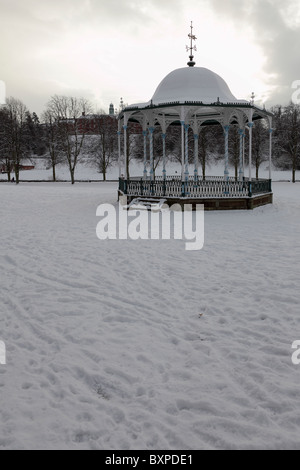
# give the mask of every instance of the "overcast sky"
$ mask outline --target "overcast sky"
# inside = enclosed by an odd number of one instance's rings
[[[280,103],[287,104],[293,94],[292,83],[300,78],[300,4],[299,0],[173,0],[0,0],[0,79],[6,83],[7,96],[13,96],[22,100],[30,110],[41,114],[50,96],[57,94],[83,96],[89,98],[96,108],[108,111],[109,104],[119,107],[121,96],[127,104],[149,101],[160,81],[172,70],[186,66],[188,56],[185,47],[188,42],[189,26],[192,19],[197,40],[196,66],[209,68],[223,77],[236,97],[242,99],[250,99],[251,91],[255,92],[257,104],[265,103],[267,107]]]

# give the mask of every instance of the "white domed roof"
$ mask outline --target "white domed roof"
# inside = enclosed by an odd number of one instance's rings
[[[244,100],[238,100],[231,92],[227,84],[220,76],[206,68],[198,67],[187,67],[177,69],[168,74],[162,81],[157,88],[152,98],[152,104],[155,105],[172,102],[198,101],[207,104],[216,103],[218,100],[222,103],[229,103],[244,102]]]

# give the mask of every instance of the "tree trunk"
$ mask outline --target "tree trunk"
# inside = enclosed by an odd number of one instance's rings
[[[52,167],[53,178],[53,182],[57,181],[56,180],[56,175],[55,164],[53,164]]]
[[[19,184],[19,163],[15,164],[15,180],[16,184]]]
[[[70,169],[71,181],[72,186],[74,183],[75,185],[75,177],[74,173],[75,173],[74,169]]]

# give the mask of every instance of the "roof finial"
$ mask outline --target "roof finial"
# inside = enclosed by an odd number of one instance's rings
[[[193,41],[194,41],[197,39],[195,35],[193,35],[193,25],[191,20],[191,27],[190,25],[191,31],[191,32],[188,36],[190,39],[190,46],[186,46],[186,50],[189,51],[190,51],[190,57],[189,55],[190,61],[186,64],[190,67],[193,67],[195,64],[194,60],[193,62],[194,57],[193,55],[193,51],[197,51],[196,45],[193,45]]]

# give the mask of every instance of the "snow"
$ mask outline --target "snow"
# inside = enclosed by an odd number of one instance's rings
[[[33,159],[35,170],[30,170],[20,171],[20,181],[53,181],[52,169],[47,167],[45,159],[41,158]],[[99,181],[103,180],[103,176],[92,163],[88,157],[84,155],[84,158],[77,164],[75,172],[75,179],[86,181]],[[215,163],[213,162],[207,162],[206,169],[206,176],[224,176],[224,162]],[[292,170],[282,171],[272,167],[272,181],[291,181],[292,175]],[[56,168],[57,181],[70,181],[70,174],[66,164],[59,164]],[[130,162],[130,176],[135,177],[143,175],[144,167],[143,163],[134,160]],[[167,167],[167,175],[181,175],[181,164],[174,162],[168,162]],[[107,173],[107,180],[118,180],[119,176],[119,169],[117,163],[108,168]],[[264,161],[259,170],[259,178],[269,178],[269,170],[268,163]],[[156,176],[162,176],[163,165],[159,164],[156,170]],[[7,181],[7,174],[0,174],[0,181]],[[189,171],[190,175],[194,174],[194,166],[189,164]],[[230,176],[234,176],[234,169],[230,167]],[[255,168],[252,167],[252,178],[255,178]],[[249,175],[249,170],[247,166],[245,169],[245,176]],[[198,173],[201,174],[201,166]],[[298,172],[296,176],[298,179]]]
[[[219,98],[220,103],[250,103],[245,100],[239,100],[233,95],[224,79],[214,72],[206,68],[200,67],[184,67],[172,71],[164,78],[158,86],[150,102],[131,105],[133,107],[143,108],[151,104],[156,105],[171,102],[178,102],[183,103],[186,101],[201,101],[205,104],[211,104],[217,102]]]
[[[159,85],[154,94],[152,99],[154,105],[167,102],[178,101],[182,102],[187,101],[203,101],[203,103],[214,103],[219,99],[220,101],[225,103],[230,102],[240,102],[234,97],[225,81],[218,75],[207,68],[199,67],[186,67],[177,69],[168,74]]]
[[[103,183],[53,184],[45,183],[1,184],[1,246],[0,259],[1,273],[0,340],[6,345],[6,365],[0,365],[0,449],[7,449],[258,449],[299,449],[299,387],[300,367],[292,364],[292,343],[299,339],[299,324],[300,184],[274,183],[274,204],[249,211],[205,212],[205,244],[201,251],[188,252],[184,248],[184,240],[157,241],[98,240],[96,236],[96,208],[101,203],[116,203],[117,183]]]

